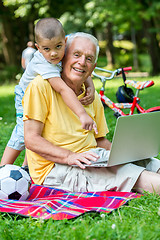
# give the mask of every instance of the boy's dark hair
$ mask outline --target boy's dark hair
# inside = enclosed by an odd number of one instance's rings
[[[42,38],[52,39],[52,38],[57,36],[60,35],[63,37],[65,37],[65,33],[63,29],[63,27],[59,20],[58,20],[54,18],[43,18],[36,23],[35,28],[35,39],[37,43],[41,41]]]

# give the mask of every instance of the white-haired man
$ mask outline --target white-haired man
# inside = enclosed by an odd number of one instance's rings
[[[138,192],[147,191],[151,192],[155,191],[160,193],[160,176],[158,173],[160,166],[160,161],[156,159],[148,159],[135,164],[130,163],[128,164],[105,168],[84,167],[83,163],[90,164],[90,160],[97,161],[100,149],[104,148],[104,153],[110,149],[111,143],[105,137],[108,132],[107,125],[105,119],[103,107],[96,92],[94,102],[85,108],[88,114],[93,118],[97,125],[98,131],[97,135],[92,131],[87,131],[82,128],[79,120],[75,114],[69,109],[63,101],[60,95],[53,90],[47,81],[38,76],[30,84],[27,89],[23,100],[24,104],[24,131],[25,143],[27,150],[27,156],[30,173],[32,178],[35,183],[58,188],[70,191],[102,191],[106,190],[125,191],[130,191],[133,189]],[[86,79],[92,72],[95,66],[99,48],[97,40],[91,35],[81,33],[77,33],[72,35],[68,38],[65,56],[63,60],[63,70],[61,75],[66,84],[74,91],[79,99],[83,98],[85,91],[83,85]],[[76,167],[71,165],[78,165]]]

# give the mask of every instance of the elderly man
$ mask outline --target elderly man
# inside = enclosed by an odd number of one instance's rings
[[[27,89],[23,100],[24,108],[24,129],[25,143],[27,150],[28,163],[31,176],[35,183],[71,191],[101,191],[105,190],[126,191],[130,191],[133,189],[138,192],[147,191],[160,193],[160,176],[158,173],[160,166],[160,161],[156,159],[150,159],[134,163],[104,168],[84,167],[83,163],[90,164],[90,161],[97,161],[99,153],[99,149],[103,148],[104,153],[111,148],[111,143],[105,137],[108,132],[104,114],[103,107],[97,93],[95,93],[95,99],[93,103],[85,107],[88,114],[93,118],[97,125],[98,131],[97,135],[92,131],[87,131],[81,128],[81,123],[77,117],[64,103],[60,95],[53,90],[47,80],[43,80],[41,76],[37,76],[30,84]],[[72,88],[79,99],[85,97],[85,90],[83,84],[86,79],[93,72],[98,54],[98,44],[96,39],[91,35],[83,33],[77,33],[70,36],[67,41],[66,52],[63,62],[62,78],[68,86]],[[78,165],[76,167],[71,165]]]

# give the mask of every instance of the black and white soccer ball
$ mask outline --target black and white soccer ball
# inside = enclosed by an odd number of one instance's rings
[[[28,173],[20,167],[15,165],[8,164],[6,165],[1,167],[0,170],[0,199],[7,199],[22,200],[26,200],[29,194],[29,190],[31,183],[31,179]]]

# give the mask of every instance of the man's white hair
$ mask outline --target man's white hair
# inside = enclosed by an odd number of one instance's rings
[[[92,35],[87,33],[81,32],[75,32],[77,33],[73,33],[67,36],[66,49],[67,51],[68,45],[69,47],[72,42],[74,38],[75,39],[77,37],[81,37],[89,39],[96,47],[96,56],[95,63],[96,63],[98,58],[99,52],[99,47],[98,40]]]

